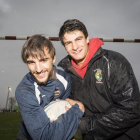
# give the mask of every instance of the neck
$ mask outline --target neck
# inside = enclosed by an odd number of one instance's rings
[[[81,61],[77,61],[75,60],[76,65],[81,66],[82,66],[85,60],[85,59]]]
[[[55,74],[54,70],[52,70],[50,76],[50,78],[48,79],[50,79],[54,78]]]

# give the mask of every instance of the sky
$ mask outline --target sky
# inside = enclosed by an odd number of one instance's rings
[[[70,19],[78,19],[83,22],[86,26],[89,34],[89,38],[115,38],[136,39],[140,39],[140,0],[76,0],[25,0],[0,0],[0,36],[31,36],[35,34],[43,34],[49,37],[57,37],[60,28],[65,20]],[[21,57],[21,49],[26,40],[0,40],[0,108],[4,108],[6,106],[6,102],[8,93],[8,87],[12,87],[9,96],[10,97],[15,97],[15,89],[26,73],[28,73],[28,69],[26,65],[22,62]],[[140,88],[140,43],[122,43],[106,42],[102,47],[105,49],[113,50],[118,52],[124,55],[132,65],[136,78]],[[60,60],[67,55],[66,51],[59,41],[52,41],[56,49],[56,60],[55,65],[57,65]]]

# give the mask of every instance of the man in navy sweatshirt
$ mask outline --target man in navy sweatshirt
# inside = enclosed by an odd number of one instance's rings
[[[20,109],[23,122],[20,123],[20,131],[18,135],[18,140],[22,139],[27,140],[25,139],[32,140],[68,140],[72,138],[76,131],[80,120],[84,113],[84,107],[82,103],[77,101],[74,102],[67,98],[69,97],[71,90],[71,83],[70,76],[65,72],[56,68],[53,64],[55,61],[55,49],[52,43],[42,35],[34,35],[26,41],[26,42],[23,46],[21,54],[23,62],[27,64],[30,72],[24,76],[24,77],[17,87],[16,92],[16,98],[18,102]],[[51,101],[55,101],[57,99],[64,100],[66,99],[72,106],[66,113],[61,115],[57,120],[53,121],[50,120],[44,111],[44,107],[48,105]]]

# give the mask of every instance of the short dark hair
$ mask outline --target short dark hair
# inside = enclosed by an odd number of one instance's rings
[[[27,63],[27,59],[30,55],[31,56],[35,58],[39,56],[40,56],[42,59],[43,55],[45,55],[44,50],[44,48],[47,48],[52,58],[56,57],[55,56],[55,49],[53,45],[50,40],[45,37],[45,36],[37,34],[38,35],[34,35],[29,38],[25,43],[22,48],[21,55],[22,59],[24,63]]]
[[[66,32],[70,32],[75,30],[79,30],[79,31],[83,32],[83,33],[86,39],[88,37],[88,33],[86,28],[84,24],[80,21],[76,19],[70,19],[65,21],[60,29],[59,34],[59,39],[61,42],[63,46],[64,44],[63,39],[64,35]]]

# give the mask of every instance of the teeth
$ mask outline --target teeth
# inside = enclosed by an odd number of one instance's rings
[[[80,51],[81,50],[77,51],[74,53],[79,53]]]
[[[45,73],[43,72],[39,74],[37,75],[43,75]]]
[[[40,74],[41,75],[45,74],[44,73],[44,72]]]

